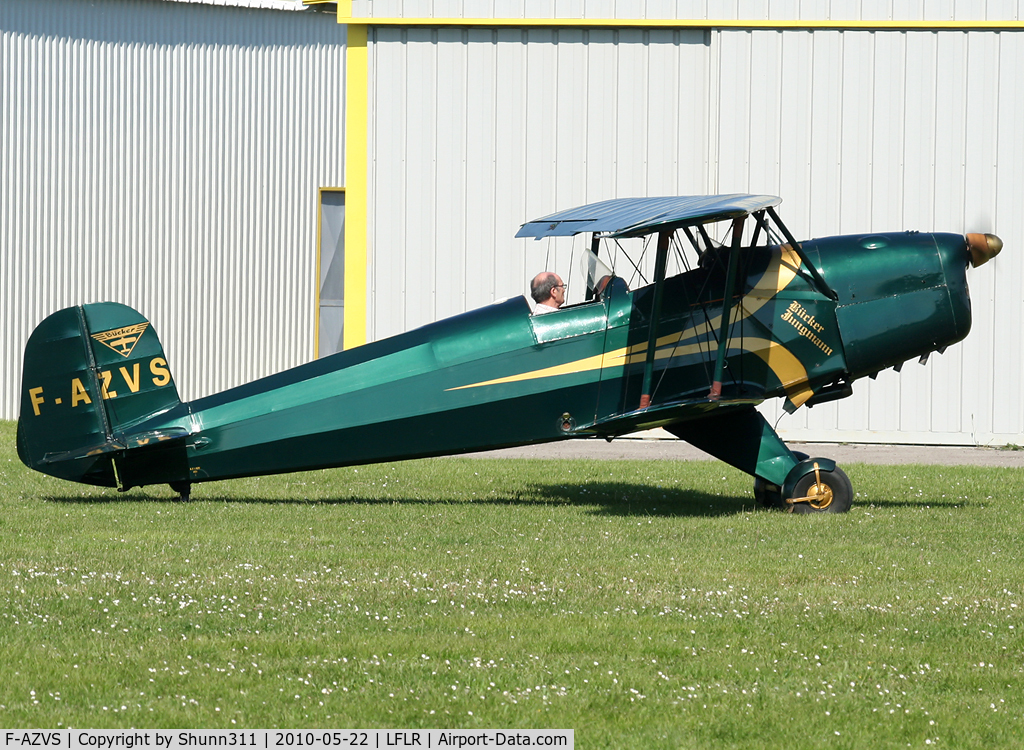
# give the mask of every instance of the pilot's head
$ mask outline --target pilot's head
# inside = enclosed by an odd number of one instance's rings
[[[536,303],[557,308],[562,306],[565,301],[565,286],[561,278],[555,273],[546,271],[537,275],[531,282],[531,295]]]

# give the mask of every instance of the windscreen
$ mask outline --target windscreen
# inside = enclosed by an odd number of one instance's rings
[[[583,277],[586,281],[586,299],[590,300],[603,289],[613,275],[613,271],[594,253],[590,250],[585,250],[580,259],[580,267]]]

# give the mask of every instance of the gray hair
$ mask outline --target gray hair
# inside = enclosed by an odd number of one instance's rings
[[[554,273],[548,272],[535,278],[531,285],[531,295],[535,302],[539,303],[551,297],[551,292],[558,284],[557,278]]]

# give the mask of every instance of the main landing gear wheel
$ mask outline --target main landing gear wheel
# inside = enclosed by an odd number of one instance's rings
[[[782,501],[781,493],[781,489],[778,485],[772,484],[759,477],[755,477],[754,486],[754,496],[757,503],[765,508],[780,508],[784,505]]]
[[[787,509],[788,506],[783,501],[781,488],[777,485],[770,483],[763,479],[755,476],[754,487],[754,496],[757,503],[765,508],[772,508]],[[808,460],[809,456],[803,452],[794,451],[793,455],[800,461]]]
[[[190,499],[191,483],[187,482],[173,482],[169,484],[170,489],[179,495],[178,499],[182,502],[188,502]]]
[[[838,467],[831,471],[819,469],[816,462],[814,470],[797,481],[793,490],[793,497],[786,499],[785,504],[790,512],[803,514],[814,513],[841,513],[849,511],[853,497],[852,484],[846,474]]]

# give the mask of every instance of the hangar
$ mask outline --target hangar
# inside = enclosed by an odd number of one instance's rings
[[[882,230],[991,231],[1005,239],[1006,252],[973,275],[974,330],[965,342],[900,373],[886,372],[845,400],[781,417],[766,405],[766,414],[787,440],[1024,445],[1024,261],[1019,250],[1024,232],[1024,149],[1017,134],[1024,130],[1024,41],[1021,3],[977,4],[837,1],[827,4],[677,1],[515,2],[500,0],[376,0],[302,5],[286,0],[34,2],[12,0],[0,8],[0,258],[4,316],[2,417],[17,417],[21,349],[33,325],[53,309],[91,300],[115,299],[140,309],[160,331],[183,398],[193,398],[523,291],[528,278],[545,266],[564,272],[574,250],[570,242],[513,240],[520,223],[557,210],[610,197],[738,192],[778,193],[787,223],[798,237]]]

